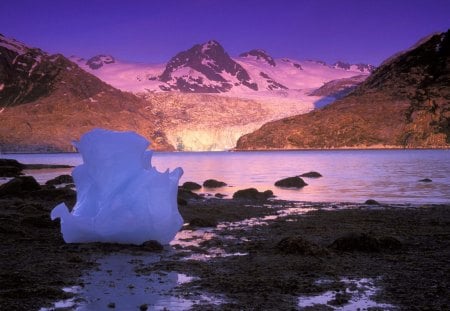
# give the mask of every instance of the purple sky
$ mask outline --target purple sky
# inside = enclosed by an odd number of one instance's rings
[[[330,63],[339,60],[370,63],[376,65],[397,51],[407,48],[423,37],[433,32],[446,31],[450,26],[450,0],[258,0],[127,0],[87,0],[83,1],[63,0],[17,1],[5,0],[0,2],[0,33],[52,53],[58,52],[67,56],[74,55],[89,57],[99,54],[110,54],[119,59],[138,62],[155,63],[167,61],[178,52],[189,48],[195,44],[215,39],[221,43],[230,55],[234,56],[254,48],[264,49],[274,57],[287,57],[299,59],[320,59]]]

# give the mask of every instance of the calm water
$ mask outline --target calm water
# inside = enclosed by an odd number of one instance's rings
[[[173,169],[179,166],[185,170],[181,182],[194,181],[201,184],[205,179],[214,178],[225,182],[231,186],[218,189],[211,194],[219,192],[231,196],[236,190],[251,187],[261,190],[272,189],[278,198],[303,201],[344,202],[362,202],[370,198],[389,203],[450,203],[450,150],[358,150],[354,151],[291,151],[269,152],[211,152],[189,153],[155,153],[151,163],[160,171],[164,171],[168,168]],[[81,164],[82,160],[80,154],[16,154],[3,157],[14,158],[24,163],[70,164],[75,165]],[[304,179],[309,185],[299,190],[281,189],[274,186],[274,182],[281,178],[298,175],[309,171],[319,171],[324,177],[316,179]],[[70,170],[53,170],[31,171],[26,172],[33,175],[42,183],[60,174],[70,172]],[[430,183],[422,183],[417,181],[424,178],[429,178],[434,181]]]

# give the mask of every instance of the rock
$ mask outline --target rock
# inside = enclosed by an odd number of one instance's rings
[[[25,165],[21,163],[14,159],[0,159],[0,167],[7,166],[11,166],[16,167],[22,170],[23,169],[25,168]]]
[[[189,226],[192,227],[217,227],[217,222],[215,219],[205,218],[194,218],[189,222]]]
[[[22,170],[19,168],[12,166],[0,166],[0,177],[16,177],[21,175]]]
[[[191,191],[181,187],[179,187],[178,190],[178,200],[182,200],[199,199],[200,197],[201,196]]]
[[[281,252],[287,254],[315,255],[322,255],[328,253],[328,251],[321,247],[316,244],[306,240],[299,236],[293,236],[284,238],[279,242],[277,244],[276,248]]]
[[[402,248],[402,243],[397,239],[393,237],[388,236],[377,238],[365,233],[350,233],[346,235],[335,240],[329,247],[330,248],[341,251],[347,251],[351,252],[355,251],[370,252],[379,252],[383,250],[394,250]]]
[[[145,242],[141,245],[145,250],[150,251],[162,251],[164,247],[163,246],[162,244],[157,241],[153,240],[150,240]]]
[[[419,180],[419,182],[423,182],[427,183],[432,182],[432,180],[428,178],[423,179]]]
[[[402,248],[402,243],[397,239],[393,237],[389,236],[387,236],[379,238],[379,241],[381,248],[391,250],[397,250]]]
[[[11,195],[17,195],[22,193],[25,192],[35,191],[41,189],[41,187],[37,181],[31,176],[20,176],[22,177],[17,177],[2,185],[0,185],[0,196]]]
[[[139,309],[141,310],[139,311],[144,311],[148,310],[148,305],[146,304],[142,304],[143,305],[140,305]]]
[[[201,189],[202,186],[201,185],[194,182],[186,181],[188,182],[183,183],[183,186],[182,184],[181,188],[192,191],[193,190],[197,190]]]
[[[259,192],[257,189],[253,188],[246,188],[248,189],[244,189],[236,191],[233,195],[233,199],[257,200],[266,200],[271,197],[273,197],[273,193],[271,190],[267,190],[263,192]]]
[[[24,168],[24,165],[17,161],[18,160],[10,159],[0,159],[0,177],[16,177],[21,175]]]
[[[207,188],[215,188],[222,187],[228,185],[224,182],[215,180],[216,179],[209,179],[205,181],[204,180],[203,186]]]
[[[351,251],[376,252],[380,251],[380,245],[379,240],[365,233],[350,233],[346,235],[335,240],[329,247],[336,250],[341,251]]]
[[[275,183],[275,186],[279,187],[294,188],[301,188],[307,185],[302,178],[301,178],[297,176],[293,177],[290,177],[279,180]]]
[[[227,195],[219,193],[216,193],[214,196],[218,198],[224,198],[226,195],[227,197]]]
[[[380,205],[380,203],[375,200],[371,199],[369,199],[365,201],[365,204],[368,205]]]
[[[304,173],[299,176],[301,177],[314,178],[318,178],[323,176],[320,173],[313,171],[305,173]]]
[[[52,179],[47,181],[46,184],[47,185],[54,185],[65,184],[69,184],[74,183],[73,177],[70,175],[64,174],[66,175],[61,175]]]

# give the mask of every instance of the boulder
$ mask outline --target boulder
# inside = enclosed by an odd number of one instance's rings
[[[318,178],[323,176],[320,173],[313,171],[305,173],[304,173],[299,176],[301,177],[314,178]]]
[[[375,200],[371,199],[369,199],[365,201],[365,204],[368,205],[380,205],[380,203]]]
[[[306,240],[299,236],[293,236],[284,238],[276,244],[276,248],[281,252],[287,254],[315,255],[323,255],[328,253],[328,251],[316,244]]]
[[[193,190],[197,190],[201,189],[202,186],[199,184],[194,182],[188,181],[182,184],[181,188],[192,191]]]
[[[53,179],[47,181],[46,184],[47,185],[52,185],[69,184],[74,183],[73,177],[70,175],[64,174],[66,175],[61,175],[56,177]]]
[[[25,167],[25,166],[16,160],[12,159],[0,159],[0,177],[16,177],[21,175],[22,171]]]
[[[210,188],[215,188],[222,187],[228,185],[224,182],[215,180],[216,179],[209,179],[205,181],[204,180],[203,187]]]
[[[432,182],[432,180],[428,178],[423,179],[419,180],[419,182],[423,182],[427,183]]]
[[[193,199],[200,199],[201,197],[201,196],[191,191],[181,187],[179,187],[178,190],[178,201],[183,200],[185,201]]]
[[[301,188],[307,185],[307,183],[301,178],[297,176],[293,177],[290,177],[279,180],[275,183],[275,186],[279,187],[292,188]]]
[[[18,195],[25,192],[35,191],[41,189],[41,187],[37,181],[31,176],[20,176],[22,177],[17,177],[2,185],[0,185],[0,196],[13,195]]]
[[[248,189],[244,189],[236,191],[233,195],[233,199],[257,200],[266,200],[269,198],[274,196],[272,191],[271,190],[267,190],[263,192],[259,192],[257,189],[253,188],[246,188]]]
[[[217,198],[223,198],[227,196],[227,195],[219,193],[215,193],[217,194],[213,195]]]
[[[377,238],[371,235],[364,233],[350,233],[346,235],[335,240],[329,247],[329,248],[341,251],[351,252],[355,251],[368,252],[379,252],[386,249],[392,250],[399,249],[403,246],[400,241],[393,237],[389,237],[389,236]]]

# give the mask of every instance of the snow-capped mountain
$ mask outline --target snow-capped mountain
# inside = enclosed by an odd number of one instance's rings
[[[167,64],[150,65],[128,63],[116,60],[113,56],[99,55],[87,60],[71,58],[83,68],[110,84],[120,89],[137,93],[150,91],[154,92],[175,91],[187,93],[219,93],[226,95],[263,100],[278,98],[299,101],[300,97],[320,87],[331,80],[347,78],[359,75],[369,75],[374,67],[366,64],[349,64],[340,62],[330,66],[321,61],[302,61],[285,58],[275,59],[262,49],[256,49],[245,52],[236,57],[231,57],[217,41],[211,40],[205,43],[195,45],[189,49],[181,52],[171,58]]]

